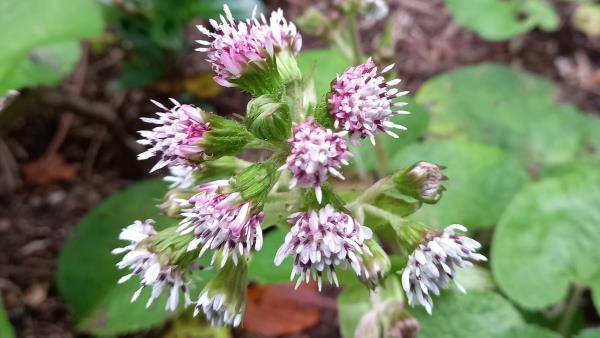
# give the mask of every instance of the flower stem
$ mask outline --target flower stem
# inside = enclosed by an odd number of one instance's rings
[[[361,42],[360,37],[360,33],[358,27],[357,19],[357,15],[356,11],[354,11],[348,15],[348,21],[350,28],[352,53],[353,58],[352,63],[356,65],[361,63],[363,58]]]
[[[365,191],[353,202],[347,205],[347,208],[351,210],[357,207],[359,207],[363,204],[371,202],[373,200],[384,191],[390,188],[391,181],[391,177],[386,177],[381,179],[370,187]]]
[[[574,284],[572,288],[571,294],[567,302],[565,312],[564,310],[563,316],[559,324],[558,331],[563,337],[567,337],[573,320],[579,305],[582,296],[585,289],[582,285]]]

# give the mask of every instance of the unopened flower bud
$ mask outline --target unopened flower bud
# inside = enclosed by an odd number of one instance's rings
[[[381,337],[390,338],[416,338],[419,332],[419,322],[405,310],[403,302],[398,300],[392,299],[375,305],[373,309],[365,314],[359,321],[355,334],[355,338],[377,338]]]
[[[444,168],[428,162],[421,161],[413,165],[404,171],[397,173],[394,177],[394,182],[397,189],[404,194],[412,197],[424,203],[433,204],[437,203],[440,199],[445,188],[442,185],[442,181],[448,178],[441,172]]]
[[[283,103],[274,100],[268,96],[261,96],[252,100],[248,104],[247,109],[246,126],[251,133],[260,139],[271,141],[276,141],[280,142],[289,138],[291,134],[291,117],[289,109],[287,105]]]
[[[233,190],[238,191],[241,195],[242,199],[260,204],[264,201],[279,176],[277,169],[272,163],[267,162],[265,163],[257,163],[245,169],[233,178],[231,183]]]
[[[195,308],[194,315],[195,317],[201,310],[212,325],[220,326],[229,325],[234,327],[239,326],[243,318],[246,306],[247,290],[247,267],[245,261],[240,264],[234,264],[231,260],[220,269],[218,273],[206,286],[201,292]]]
[[[329,25],[330,19],[324,16],[322,12],[318,9],[312,6],[307,8],[301,16],[295,20],[301,30],[306,33],[314,35],[323,35],[329,29]]]
[[[210,131],[205,133],[199,145],[204,149],[206,154],[212,158],[219,158],[223,156],[235,155],[245,147],[253,136],[248,132],[244,126],[236,122],[214,114],[212,114],[209,119]]]
[[[366,248],[363,252],[362,256],[363,264],[360,271],[359,278],[365,285],[371,289],[374,289],[388,273],[390,271],[391,265],[390,259],[381,246],[373,239],[369,239],[364,242]]]
[[[197,189],[172,189],[167,192],[164,197],[162,203],[157,206],[167,215],[167,216],[177,218],[181,217],[181,213],[183,208],[187,203],[190,198],[197,193]]]

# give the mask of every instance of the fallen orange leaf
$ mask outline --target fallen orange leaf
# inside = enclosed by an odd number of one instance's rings
[[[313,327],[319,323],[321,313],[320,308],[335,307],[335,302],[331,299],[322,295],[318,292],[315,283],[304,284],[296,291],[292,284],[274,284],[263,286],[250,286],[248,292],[248,304],[244,322],[245,331],[256,333],[266,337],[276,337],[282,335],[299,333]]]
[[[24,164],[22,168],[23,175],[26,182],[31,185],[46,185],[50,183],[62,181],[70,181],[75,177],[76,172],[73,166],[65,161],[61,155],[57,154],[52,154],[54,155],[45,156],[35,161]]]

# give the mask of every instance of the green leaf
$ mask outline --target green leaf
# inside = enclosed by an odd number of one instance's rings
[[[561,336],[555,332],[545,328],[534,325],[529,324],[514,328],[502,334],[494,336],[494,338],[560,338]]]
[[[434,77],[422,86],[417,95],[416,100],[431,113],[429,132],[433,137],[467,140],[498,146],[516,154],[530,167],[534,169],[542,165],[554,165],[568,162],[581,152],[585,145],[581,125],[581,112],[572,106],[556,104],[557,89],[551,82],[529,74],[515,71],[508,67],[488,64],[463,68]]]
[[[304,77],[312,75],[314,78],[315,89],[317,94],[317,99],[322,99],[330,90],[330,83],[337,77],[335,76],[342,73],[349,67],[348,62],[342,54],[334,50],[322,49],[315,49],[302,52],[298,57],[298,65]]]
[[[360,320],[372,307],[370,300],[369,290],[359,283],[353,283],[346,286],[342,292],[338,297],[338,305],[340,328],[343,337],[348,338],[355,337],[354,333]]]
[[[537,27],[547,31],[553,31],[558,27],[559,19],[553,7],[544,0],[479,0],[475,1],[469,0],[444,0],[449,8],[454,19],[458,25],[471,30],[475,32],[483,38],[491,40],[506,40]]]
[[[0,297],[0,338],[14,338],[15,336],[14,331],[11,324],[8,319]]]
[[[250,17],[255,7],[258,13],[264,13],[264,7],[261,0],[193,0],[191,8],[195,16],[205,18],[214,18],[224,13],[223,11],[223,7],[226,3],[228,5],[234,17],[239,19],[244,20]],[[173,4],[169,1],[159,0],[165,3],[169,6]]]
[[[575,337],[578,338],[600,338],[600,329],[587,329],[582,331]]]
[[[499,286],[514,302],[527,309],[541,309],[561,301],[566,296],[571,282],[583,283],[592,286],[595,305],[600,309],[600,251],[598,251],[600,218],[600,175],[599,170],[577,170],[572,174],[542,180],[528,185],[515,197],[505,211],[496,230],[491,250],[493,274]]]
[[[21,88],[42,85],[53,85],[58,83],[72,72],[80,57],[81,51],[78,41],[70,41],[53,44],[45,47],[35,48],[29,52],[28,57],[16,63],[13,69],[8,72],[0,85],[0,91],[16,88]]]
[[[98,4],[92,0],[80,0],[76,1],[66,0],[30,0],[26,1],[16,0],[5,0],[0,3],[0,26],[7,28],[0,31],[0,44],[3,50],[0,56],[0,96],[11,84],[5,82],[7,77],[15,68],[28,67],[23,65],[28,55],[34,48],[43,47],[42,53],[49,53],[55,56],[66,54],[56,50],[58,43],[71,41],[75,39],[93,37],[99,35],[102,31],[103,26],[101,13]],[[69,68],[65,64],[58,67]]]
[[[470,290],[467,294],[452,291],[443,293],[442,296],[434,298],[433,315],[428,315],[422,308],[418,308],[413,311],[414,316],[418,319],[421,327],[419,338],[475,338],[500,336],[513,329],[524,324],[517,310],[505,299],[496,293]]]
[[[403,97],[401,101],[410,103],[403,109],[412,113],[409,115],[399,115],[392,118],[393,123],[405,126],[408,130],[404,131],[397,130],[395,131],[400,137],[396,139],[386,134],[382,133],[378,141],[383,143],[385,149],[390,158],[395,157],[398,152],[404,147],[412,143],[416,142],[419,138],[423,136],[429,122],[429,117],[426,111],[410,97]],[[373,146],[368,138],[361,141],[358,152],[355,157],[351,162],[351,166],[358,167],[357,161],[362,162],[364,170],[371,171],[376,171],[378,166],[377,160],[375,155]],[[396,171],[397,167],[391,165],[388,171]]]
[[[84,217],[69,240],[65,244],[59,257],[56,281],[58,289],[65,303],[69,305],[78,330],[100,336],[109,336],[149,328],[159,324],[168,316],[164,309],[164,300],[160,299],[147,310],[144,302],[148,298],[150,290],[145,290],[136,303],[130,303],[131,296],[139,286],[139,281],[135,278],[121,285],[117,284],[118,279],[126,273],[117,269],[115,265],[122,256],[111,255],[111,250],[124,244],[118,237],[120,230],[135,220],[152,218],[156,220],[159,229],[174,225],[176,221],[160,214],[156,204],[166,191],[166,184],[158,180],[151,180],[137,183],[112,196]]]
[[[264,236],[263,245],[261,250],[253,255],[252,259],[249,265],[248,274],[250,280],[253,280],[261,284],[274,283],[288,283],[290,280],[290,276],[292,269],[292,258],[286,258],[280,266],[275,266],[274,263],[275,255],[280,246],[283,244],[286,233],[278,229],[266,233]]]
[[[418,161],[426,161],[447,167],[444,173],[449,179],[443,183],[447,189],[438,203],[434,205],[425,205],[411,217],[421,220],[430,226],[443,227],[456,223],[463,224],[469,228],[486,227],[492,226],[497,222],[506,206],[527,180],[526,172],[518,160],[496,148],[477,144],[445,142],[426,142],[426,143],[410,145],[395,155],[391,161],[396,168],[407,167]]]

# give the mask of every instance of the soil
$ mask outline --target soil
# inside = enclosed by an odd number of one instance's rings
[[[107,103],[117,114],[106,120],[71,115],[60,107],[36,105],[20,117],[9,132],[0,139],[0,286],[9,317],[20,337],[76,337],[68,310],[58,296],[54,284],[55,263],[61,247],[83,215],[108,196],[133,181],[149,177],[147,163],[135,162],[135,147],[130,146],[140,125],[137,118],[154,112],[148,100],[167,98],[155,86],[116,93],[110,90],[112,82],[121,69],[124,51],[116,47],[97,55],[90,55],[79,65],[75,74],[58,89],[66,97],[75,96],[87,100]],[[414,92],[426,80],[439,72],[478,62],[499,62],[530,71],[556,81],[562,90],[562,96],[586,111],[600,112],[600,40],[593,40],[573,29],[568,21],[575,5],[560,1],[555,2],[563,23],[558,31],[550,33],[534,31],[509,42],[487,42],[454,24],[441,0],[394,0],[389,3],[397,25],[395,57],[398,71],[408,89]],[[234,90],[226,90],[208,101],[222,114],[244,111],[248,97]],[[317,3],[326,15],[334,15],[326,1],[270,0],[264,2],[271,8],[282,7],[290,18],[301,15],[308,5]],[[323,310],[320,324],[309,331],[292,337],[334,337],[339,335],[335,310]],[[51,176],[47,182],[34,182],[25,170],[32,163],[39,164],[33,172]],[[56,169],[39,163],[40,158],[61,157],[66,163]],[[364,41],[373,41],[374,32],[381,29],[380,24],[373,27],[363,27]],[[304,35],[305,47],[323,46],[323,42],[313,36]],[[197,60],[197,68],[209,67],[190,51],[185,60]],[[75,175],[65,174],[64,170],[72,170]]]

